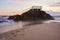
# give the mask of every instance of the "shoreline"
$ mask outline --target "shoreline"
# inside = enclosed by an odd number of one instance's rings
[[[0,33],[2,33],[12,31],[18,29],[24,28],[24,26],[28,26],[39,25],[51,24],[56,23],[60,23],[60,21],[52,20],[48,20],[44,21],[40,22],[42,21],[29,21],[31,22],[27,21],[25,23],[25,21],[12,23],[11,24],[1,25],[0,26]],[[3,26],[4,26],[4,27],[3,28]],[[4,29],[4,30],[3,31],[3,29]]]
[[[60,23],[48,23],[44,24],[37,24],[33,25],[23,26],[23,28],[19,29],[21,28],[14,30],[3,33],[0,33],[0,40],[60,40]]]

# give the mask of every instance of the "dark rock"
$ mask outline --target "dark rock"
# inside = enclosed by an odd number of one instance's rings
[[[54,18],[50,15],[46,13],[46,12],[39,9],[32,9],[28,10],[28,11],[23,13],[22,15],[17,15],[11,16],[7,19],[13,19],[15,21],[29,21],[34,20],[32,21],[37,20],[54,20]]]
[[[15,16],[13,15],[14,16],[9,16],[8,20],[9,18],[9,20],[14,19]]]
[[[23,21],[24,20],[54,20],[54,18],[50,15],[46,13],[46,12],[39,9],[30,9],[30,10],[22,14]]]
[[[9,19],[10,20],[19,21],[23,18],[21,18],[21,15],[20,15],[16,14],[18,15],[9,16],[8,20]]]

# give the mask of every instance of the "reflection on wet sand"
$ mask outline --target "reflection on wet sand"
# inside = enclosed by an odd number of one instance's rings
[[[34,22],[33,23],[32,22],[25,22],[24,23],[22,22],[21,24],[17,23],[13,25],[9,25],[9,27],[11,27],[11,28],[13,27],[14,28],[14,30],[7,31],[8,32],[0,33],[0,40],[60,40],[60,23],[44,23],[44,24],[40,24],[36,22],[34,23]],[[3,29],[0,29],[4,31]],[[22,26],[22,28],[20,28]],[[32,24],[31,24],[32,23]],[[23,25],[23,26],[22,25]],[[14,26],[14,27],[13,26]]]

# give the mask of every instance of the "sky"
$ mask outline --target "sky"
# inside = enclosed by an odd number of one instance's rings
[[[28,10],[33,6],[42,6],[42,10],[48,11],[59,12],[60,12],[60,0],[0,0],[0,15],[9,15],[20,14]]]

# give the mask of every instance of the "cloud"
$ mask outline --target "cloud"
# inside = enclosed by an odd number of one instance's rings
[[[9,0],[12,1],[32,1],[30,0]]]
[[[59,2],[55,4],[60,4],[60,2]]]
[[[23,0],[11,0],[14,1],[25,1]]]
[[[60,7],[60,2],[55,3],[48,5],[51,7]]]

